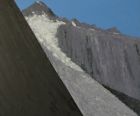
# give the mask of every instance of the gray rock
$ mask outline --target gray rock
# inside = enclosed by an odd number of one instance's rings
[[[103,84],[111,88],[124,93],[127,95],[140,100],[140,78],[139,80],[140,74],[140,40],[135,40],[135,38],[126,37],[122,35],[119,34],[107,33],[101,30],[94,30],[90,28],[89,29],[82,27],[75,27],[71,25],[67,24],[62,26],[58,29],[57,37],[59,38],[59,44],[62,49],[62,51],[66,53],[70,58],[80,66],[89,74],[95,79],[102,84]]]

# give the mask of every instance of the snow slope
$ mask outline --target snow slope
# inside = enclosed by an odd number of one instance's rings
[[[60,60],[65,64],[70,67],[73,68],[78,71],[82,71],[80,67],[71,61],[72,60],[65,55],[67,54],[64,54],[58,46],[58,40],[55,36],[55,35],[57,32],[57,28],[61,25],[65,24],[64,22],[60,21],[58,21],[54,22],[53,20],[49,20],[49,18],[45,14],[43,15],[34,15],[31,17],[30,18],[26,17],[27,20],[32,27],[33,30],[37,37],[39,41],[42,45],[47,47],[47,49],[53,51],[53,55]],[[38,31],[39,29],[39,33]]]

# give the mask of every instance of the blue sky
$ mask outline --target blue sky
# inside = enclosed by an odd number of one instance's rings
[[[59,16],[67,17],[69,19],[76,18],[82,22],[85,22],[90,24],[94,24],[98,27],[105,28],[103,29],[109,28],[113,26],[115,26],[123,33],[128,35],[140,37],[140,0],[41,0],[43,1]],[[17,0],[17,3],[21,9],[24,9],[25,8],[34,2],[36,1],[34,0]]]

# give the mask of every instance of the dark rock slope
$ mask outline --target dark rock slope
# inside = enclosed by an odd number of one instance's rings
[[[34,35],[27,24],[22,15],[19,11],[15,4],[13,0],[0,0],[0,116],[82,116],[79,110],[75,104],[69,93],[61,81],[41,48]]]

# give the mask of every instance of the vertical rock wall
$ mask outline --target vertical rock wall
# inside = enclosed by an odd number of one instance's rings
[[[136,38],[132,38],[122,35],[119,33],[108,32],[103,30],[91,27],[86,28],[88,27],[81,25],[73,26],[72,24],[68,23],[65,25],[61,26],[58,30],[57,36],[59,39],[59,46],[61,47],[62,51],[66,53],[70,58],[80,66],[95,79],[102,84],[103,84],[111,88],[126,94],[127,95],[140,100],[140,47],[140,41],[138,40],[133,40]]]

